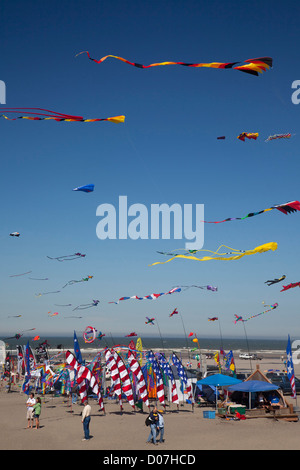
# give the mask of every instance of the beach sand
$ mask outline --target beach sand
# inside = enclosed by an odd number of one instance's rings
[[[157,445],[145,444],[150,430],[144,425],[148,409],[144,408],[144,412],[133,412],[128,403],[124,401],[122,415],[118,404],[114,401],[104,399],[106,415],[99,411],[99,406],[95,400],[89,399],[92,409],[90,431],[92,438],[88,441],[83,441],[83,427],[81,421],[81,414],[83,407],[79,402],[70,406],[66,397],[46,395],[42,399],[42,411],[40,421],[40,429],[27,429],[26,410],[27,395],[21,392],[19,387],[14,385],[11,392],[7,393],[3,387],[0,392],[1,428],[0,450],[86,450],[109,451],[144,451],[144,453],[179,451],[220,450],[300,450],[300,423],[268,418],[249,419],[238,421],[221,418],[207,419],[203,417],[203,411],[215,408],[203,408],[195,405],[193,413],[191,405],[185,404],[177,409],[175,405],[166,406],[165,421],[165,442]],[[282,359],[270,356],[257,362],[262,373],[268,369],[283,369]],[[237,359],[236,364],[239,373],[250,367],[249,361]],[[295,365],[295,376],[300,375],[300,365]],[[296,406],[296,400],[286,397],[290,403]],[[252,368],[256,369],[256,362],[252,362]],[[213,365],[214,361],[209,358],[208,363]]]

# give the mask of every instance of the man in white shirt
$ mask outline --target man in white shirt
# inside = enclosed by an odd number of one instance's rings
[[[88,440],[90,439],[89,428],[91,417],[91,406],[89,405],[87,399],[84,404],[84,408],[82,414],[82,420],[84,432],[84,437],[83,441]]]
[[[28,424],[27,428],[31,427],[32,429],[33,425],[33,417],[34,409],[33,407],[36,403],[36,401],[34,397],[34,393],[31,393],[26,403],[27,409],[27,416]]]

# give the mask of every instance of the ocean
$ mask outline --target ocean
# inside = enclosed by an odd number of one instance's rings
[[[248,338],[248,341],[244,338],[223,338],[222,341],[218,338],[210,337],[198,338],[199,344],[202,351],[218,351],[222,348],[226,353],[230,350],[235,351],[250,352],[256,352],[260,351],[271,352],[286,351],[287,339],[280,339]],[[191,338],[179,337],[145,337],[142,337],[143,348],[157,351],[183,349],[191,349],[196,347],[199,352],[198,344],[192,342]],[[85,343],[83,339],[78,336],[79,345],[82,350],[110,348],[119,345],[127,347],[132,339],[136,343],[137,337],[122,337],[109,335],[104,337],[100,340],[96,339],[93,343],[89,344]],[[74,346],[73,335],[68,336],[46,336],[50,349],[68,349],[73,350]],[[8,350],[14,350],[17,345],[26,345],[28,340],[33,349],[46,339],[42,335],[40,341],[32,341],[32,337],[27,337],[24,335],[19,340],[13,339],[5,340],[6,346]]]

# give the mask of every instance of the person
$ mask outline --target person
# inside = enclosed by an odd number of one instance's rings
[[[158,417],[157,430],[156,437],[157,439],[160,434],[160,438],[159,441],[160,443],[164,442],[164,420],[163,416],[161,412],[158,412]]]
[[[257,400],[257,406],[262,408],[266,408],[269,404],[269,403],[261,391],[258,395]]]
[[[41,399],[39,396],[36,401],[36,403],[33,407],[34,411],[34,415],[33,415],[36,421],[36,428],[34,429],[39,429],[39,419],[41,412]]]
[[[84,439],[82,439],[83,441],[88,440],[90,439],[89,426],[90,426],[91,414],[91,407],[88,402],[87,399],[84,404],[84,408],[82,414],[82,420],[84,432]]]
[[[27,409],[27,417],[28,423],[27,428],[31,427],[32,429],[33,425],[33,415],[34,409],[33,407],[36,403],[36,401],[34,397],[34,393],[31,393],[26,403]]]
[[[151,443],[152,441],[154,445],[157,445],[156,438],[156,434],[158,423],[159,418],[158,417],[157,409],[155,406],[154,408],[150,413],[149,417],[150,421],[150,433],[146,443]]]

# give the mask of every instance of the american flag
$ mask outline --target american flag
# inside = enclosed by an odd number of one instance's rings
[[[164,405],[164,387],[163,380],[160,368],[158,363],[152,351],[151,350],[148,354],[148,359],[151,364],[156,377],[157,394],[158,400],[159,398],[160,403]]]
[[[164,373],[169,379],[171,383],[171,391],[172,403],[176,403],[178,406],[179,402],[178,395],[177,393],[176,384],[172,370],[169,363],[166,360],[162,355],[159,355],[158,359]]]
[[[288,336],[288,341],[286,350],[287,358],[287,375],[289,379],[291,385],[292,391],[292,398],[296,398],[296,391],[295,382],[294,367],[292,357],[292,353],[290,340],[290,336]]]
[[[188,379],[184,368],[181,362],[175,353],[173,353],[172,356],[172,361],[175,366],[176,366],[179,377],[183,383],[186,389],[188,395],[188,399],[191,400],[191,401],[193,405],[194,401],[191,384],[189,382],[188,384]]]

